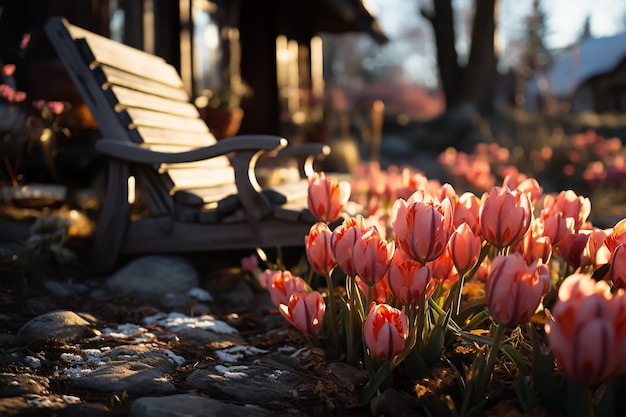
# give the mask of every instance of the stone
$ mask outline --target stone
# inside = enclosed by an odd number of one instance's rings
[[[197,271],[191,263],[181,257],[173,256],[152,255],[137,258],[117,271],[107,279],[108,289],[137,296],[155,297],[161,297],[169,293],[176,294],[184,294],[191,289],[197,287],[199,280]]]
[[[223,402],[218,400],[190,394],[180,394],[171,396],[157,397],[144,397],[136,399],[131,405],[129,412],[128,417],[219,417],[223,416],[240,417],[258,417],[273,416],[280,415],[254,406],[242,406]]]
[[[23,344],[27,344],[53,339],[66,342],[71,342],[79,340],[88,331],[89,322],[77,314],[71,311],[55,311],[43,314],[34,318],[23,325],[18,332],[18,336]]]

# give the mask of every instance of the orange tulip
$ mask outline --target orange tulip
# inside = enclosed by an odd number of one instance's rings
[[[398,199],[393,206],[394,218],[392,225],[398,245],[413,259],[425,264],[441,255],[445,250],[451,231],[453,217],[451,202],[447,197],[440,201],[423,191],[417,191],[408,200]]]
[[[453,262],[459,274],[463,274],[473,268],[479,259],[481,248],[481,238],[475,235],[470,227],[467,223],[463,223],[452,232],[448,244],[448,249]]]
[[[626,368],[623,358],[626,353],[626,296],[622,289],[613,295],[606,281],[596,281],[590,276],[582,274],[575,274],[566,278],[559,287],[558,299],[552,311],[552,320],[545,325],[548,342],[556,358],[566,375],[579,382],[594,385],[625,374]]]
[[[626,288],[626,244],[620,244],[614,251],[610,262],[609,273],[609,277],[616,287],[621,288]]]
[[[313,270],[323,275],[328,275],[336,265],[335,258],[330,246],[331,236],[331,232],[327,224],[322,222],[316,222],[311,228],[309,233],[305,238],[305,246],[307,258]]]
[[[543,225],[542,234],[550,238],[550,241],[553,246],[557,246],[566,239],[570,235],[574,232],[574,219],[564,217],[562,213],[553,213],[548,215],[542,215],[541,218]]]
[[[303,291],[305,288],[305,282],[301,277],[293,276],[290,271],[284,271],[276,270],[271,275],[271,283],[267,288],[273,303],[278,307],[283,304],[287,304],[291,295],[298,291]]]
[[[543,264],[548,264],[552,254],[552,245],[549,237],[541,234],[543,225],[539,218],[534,220],[529,231],[524,238],[511,247],[516,251],[522,254],[527,263],[530,264],[537,260],[541,260]]]
[[[454,216],[453,227],[457,227],[464,222],[468,224],[476,236],[480,234],[479,213],[481,204],[479,197],[470,192],[464,192],[458,199],[458,203],[454,204],[453,209]]]
[[[589,217],[591,210],[591,201],[587,198],[577,195],[573,190],[566,190],[568,191],[563,191],[555,198],[549,195],[544,198],[544,208],[541,212],[550,213],[562,213],[563,217],[568,218],[572,218],[574,221],[574,231],[577,231],[581,229]]]
[[[335,228],[331,235],[331,248],[338,266],[348,275],[352,276],[356,275],[353,258],[354,247],[355,243],[367,229],[363,215],[357,215],[356,217],[347,219],[340,225]]]
[[[320,221],[327,222],[331,222],[337,220],[340,216],[341,212],[348,201],[350,197],[351,189],[350,183],[346,181],[337,181],[326,177],[323,172],[317,173],[317,172],[308,178],[308,207],[313,216]]]
[[[388,277],[388,284],[391,291],[400,302],[406,305],[416,303],[425,293],[432,278],[432,271],[430,267],[411,259],[401,250],[397,250],[389,268]]]
[[[279,309],[283,317],[302,332],[310,336],[314,336],[320,333],[323,325],[325,309],[325,304],[323,298],[319,292],[315,291],[308,293],[305,291],[297,291],[290,296],[287,304],[280,304]]]
[[[485,240],[497,247],[501,249],[512,245],[521,240],[528,231],[532,220],[532,208],[530,200],[526,194],[518,190],[511,190],[506,187],[494,187],[489,193],[484,196],[481,204],[479,218],[482,234]]]
[[[610,252],[614,252],[617,246],[621,244],[626,244],[626,217],[617,223],[612,229],[610,233],[605,242],[606,246]]]
[[[390,293],[390,291],[386,279],[382,279],[372,286],[372,301],[380,303],[385,303]],[[366,283],[357,276],[355,280],[362,294],[367,295],[369,290],[368,284]]]
[[[487,289],[486,296],[488,308],[498,323],[509,326],[521,324],[528,322],[544,296],[550,288],[549,269],[544,265],[537,262],[527,265],[521,254],[516,252],[506,256],[497,256],[492,262],[487,279]]]
[[[356,274],[367,284],[371,286],[383,278],[389,268],[389,264],[394,254],[395,250],[394,242],[388,242],[381,237],[376,227],[372,226],[357,239],[354,246],[353,259]]]
[[[408,318],[401,311],[386,304],[378,304],[372,303],[368,314],[364,323],[363,332],[366,345],[372,354],[384,360],[390,359],[402,352],[409,332],[408,325]]]

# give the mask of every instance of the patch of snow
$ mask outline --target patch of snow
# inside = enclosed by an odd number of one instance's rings
[[[266,353],[269,351],[250,346],[235,346],[230,348],[219,350],[215,352],[220,360],[224,362],[233,363],[238,361],[246,356],[250,356],[262,353]]]
[[[26,356],[24,359],[24,360],[27,364],[29,366],[34,369],[37,369],[41,367],[41,360],[32,356]]]
[[[205,315],[197,317],[191,317],[177,312],[173,312],[168,314],[164,313],[158,313],[155,315],[144,318],[144,322],[148,325],[158,325],[174,332],[177,332],[184,329],[195,328],[212,331],[212,332],[220,334],[238,334],[237,330],[226,323],[216,319],[211,316]]]
[[[166,354],[167,358],[170,362],[180,366],[186,362],[185,358],[181,356],[177,355],[170,350],[166,349],[162,351]]]
[[[65,403],[70,404],[76,404],[81,403],[81,399],[79,397],[68,395],[62,395],[62,399]]]
[[[26,400],[29,405],[34,407],[41,408],[49,408],[53,406],[54,404],[49,398],[42,396],[34,396],[32,397],[26,399]]]
[[[244,371],[248,370],[248,367],[243,365],[226,367],[222,365],[216,365],[215,370],[224,376],[230,379],[241,379],[249,377]]]
[[[214,301],[214,300],[211,294],[207,291],[201,288],[197,287],[190,289],[187,293],[188,296],[195,298],[201,301]]]
[[[275,370],[270,374],[266,374],[268,382],[273,382],[278,380],[280,376],[281,376],[290,372],[286,370]]]

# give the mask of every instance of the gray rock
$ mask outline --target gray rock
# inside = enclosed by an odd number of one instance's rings
[[[130,408],[128,416],[131,417],[219,417],[223,416],[242,417],[263,417],[273,415],[277,415],[266,410],[252,406],[241,406],[227,403],[214,399],[188,394],[181,394],[172,396],[158,397],[147,397],[139,398],[133,402]]]
[[[271,355],[256,360],[251,364],[239,364],[231,366],[222,366],[218,365],[213,369],[198,369],[187,377],[186,384],[193,388],[206,389],[210,391],[216,391],[239,403],[254,404],[264,407],[283,405],[293,400],[293,394],[296,390],[296,386],[302,379],[302,375],[290,370],[294,367],[286,362],[292,360],[284,355]]]
[[[77,314],[71,311],[55,311],[35,317],[24,325],[18,332],[18,336],[22,343],[27,344],[50,339],[56,339],[61,341],[70,342],[78,340],[83,337],[88,328],[89,323]]]
[[[149,297],[160,296],[170,293],[174,294],[185,293],[191,289],[198,286],[198,273],[191,263],[181,257],[154,255],[137,258],[114,273],[107,281],[109,289],[138,296],[145,296]]]
[[[12,397],[30,394],[48,394],[49,382],[47,378],[29,374],[22,374],[2,373],[0,376],[0,398]]]
[[[68,379],[66,383],[68,387],[94,390],[102,392],[126,392],[140,395],[165,394],[175,391],[175,387],[166,375],[174,371],[178,367],[172,352],[164,350],[156,350],[144,345],[127,345],[114,348],[100,358],[104,365],[85,375]]]

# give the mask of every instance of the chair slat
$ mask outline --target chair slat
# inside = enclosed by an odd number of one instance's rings
[[[229,184],[233,184],[235,179],[233,169],[229,167],[211,169],[203,168],[177,169],[173,169],[167,170],[167,173],[174,183],[174,187],[170,191],[170,193],[180,190],[195,188],[212,187],[219,185]]]
[[[131,73],[112,67],[105,65],[100,65],[92,71],[97,76],[104,88],[106,88],[111,85],[116,85],[134,89],[147,93],[180,101],[189,102],[189,97],[185,90],[175,87]]]
[[[217,142],[216,138],[209,132],[193,132],[186,130],[178,130],[158,128],[154,128],[147,126],[138,126],[135,130],[138,137],[142,142],[150,144],[175,145],[188,146],[195,146],[199,147],[204,146],[209,146]]]
[[[129,108],[119,113],[123,119],[128,119],[122,121],[128,123],[130,130],[139,126],[145,126],[169,129],[181,130],[185,130],[193,132],[204,133],[208,132],[208,128],[205,122],[201,119],[197,119],[162,113],[144,109],[133,108]]]
[[[119,86],[110,86],[110,89],[117,99],[116,110],[125,109],[131,107],[139,108],[192,118],[197,118],[199,115],[197,108],[192,104],[188,102],[183,102],[166,98]]]
[[[69,26],[69,30],[84,58],[92,69],[98,64],[103,64],[129,72],[152,80],[156,80],[174,87],[183,88],[183,83],[175,68],[161,58],[156,56],[73,26]]]

